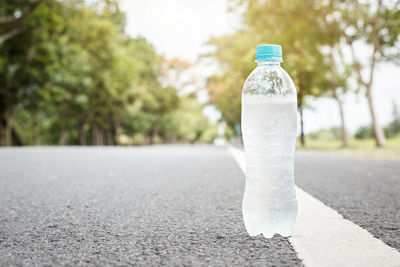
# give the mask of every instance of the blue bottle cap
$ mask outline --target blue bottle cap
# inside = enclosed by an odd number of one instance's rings
[[[256,60],[277,61],[282,62],[282,49],[280,45],[266,44],[268,45],[258,45],[256,48]]]

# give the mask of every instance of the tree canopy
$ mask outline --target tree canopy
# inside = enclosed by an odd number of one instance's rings
[[[7,1],[0,9],[0,144],[10,145],[15,144],[82,144],[104,145],[119,144],[141,144],[170,141],[183,142],[211,142],[216,134],[205,134],[212,125],[202,113],[202,107],[197,101],[197,97],[179,96],[176,88],[162,86],[160,81],[162,58],[144,38],[132,38],[125,33],[125,15],[120,10],[117,0],[83,1],[29,0],[31,1]],[[181,123],[189,118],[193,123]]]
[[[210,102],[215,104],[220,110],[223,118],[232,129],[240,120],[240,100],[241,88],[246,78],[255,66],[253,63],[256,45],[272,43],[283,45],[283,66],[294,80],[298,92],[298,105],[301,118],[301,140],[304,145],[303,122],[302,110],[305,106],[306,96],[333,96],[337,102],[340,114],[343,144],[347,145],[348,141],[345,125],[345,118],[341,94],[349,90],[351,80],[358,81],[358,88],[352,88],[358,93],[360,85],[365,90],[377,145],[384,146],[384,140],[383,133],[377,121],[371,92],[374,70],[378,61],[389,61],[397,63],[400,55],[399,45],[400,1],[367,1],[335,0],[324,1],[314,0],[231,0],[231,9],[240,13],[243,22],[241,28],[232,34],[212,39],[208,42],[216,48],[209,56],[215,58],[222,67],[222,71],[210,77],[207,85],[210,96]],[[354,54],[354,45],[357,42],[372,49],[372,55],[366,55],[367,63],[362,63]],[[353,59],[344,58],[345,50],[353,51]],[[368,71],[368,77],[363,77],[364,69]]]

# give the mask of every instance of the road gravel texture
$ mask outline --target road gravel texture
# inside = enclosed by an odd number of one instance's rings
[[[311,152],[298,152],[296,158],[295,165],[296,181],[297,185],[327,205],[336,210],[345,218],[355,223],[368,231],[374,236],[384,242],[388,245],[400,251],[400,160],[393,160],[373,159],[333,153]]]
[[[255,238],[249,237],[244,228],[241,213],[241,203],[244,186],[244,176],[234,160],[225,148],[209,146],[154,146],[133,148],[78,148],[0,148],[0,265],[131,265],[152,266],[156,265],[197,266],[247,266],[302,266],[287,238],[277,237],[267,240],[260,236]],[[307,174],[298,166],[302,173],[301,184],[318,194],[318,186],[326,189],[323,178],[314,184],[306,178]],[[300,165],[309,163],[298,161]]]

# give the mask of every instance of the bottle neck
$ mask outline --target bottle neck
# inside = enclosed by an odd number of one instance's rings
[[[262,60],[256,60],[257,66],[269,66],[273,67],[276,66],[280,66],[281,62],[280,61],[276,61]]]

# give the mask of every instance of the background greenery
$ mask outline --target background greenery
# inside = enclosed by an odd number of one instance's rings
[[[60,1],[52,0],[13,0],[1,2],[0,8],[0,145],[51,145],[55,144],[66,145],[81,144],[79,145],[146,144],[165,142],[210,142],[216,137],[216,129],[202,113],[202,106],[198,103],[195,95],[179,96],[176,88],[162,86],[160,80],[162,76],[161,70],[165,61],[144,38],[132,38],[125,34],[125,14],[121,12],[117,1],[113,0],[87,1],[71,0]]]
[[[223,71],[210,77],[207,88],[211,96],[210,101],[220,109],[223,118],[232,130],[240,121],[240,106],[241,86],[254,67],[255,49],[249,49],[263,43],[271,43],[284,44],[284,59],[283,66],[294,80],[297,90],[301,132],[299,142],[302,147],[306,146],[306,139],[311,143],[328,131],[336,139],[340,138],[339,146],[351,147],[351,139],[346,126],[346,116],[343,106],[343,100],[350,92],[366,96],[370,114],[364,114],[371,117],[371,126],[366,126],[357,131],[355,138],[374,138],[376,147],[383,147],[387,145],[386,138],[395,138],[399,136],[399,114],[395,110],[393,114],[393,121],[383,129],[376,117],[376,109],[372,93],[374,89],[373,83],[376,66],[380,61],[399,65],[400,53],[399,35],[400,31],[400,1],[373,0],[369,1],[339,0],[231,0],[231,9],[242,12],[242,27],[232,34],[211,39],[208,43],[216,48],[213,52],[204,56],[215,58],[220,64]],[[340,114],[341,126],[333,130],[323,130],[318,133],[313,133],[307,139],[304,132],[304,124],[310,122],[304,122],[303,111],[307,106],[307,96],[320,97],[331,97],[336,101],[338,109],[331,111]],[[323,142],[328,145],[333,139],[322,138]],[[362,47],[366,52],[355,51]],[[235,131],[227,131],[228,134],[235,134]]]
[[[137,145],[157,143],[181,143],[212,142],[217,136],[217,125],[211,123],[202,113],[204,105],[198,102],[196,93],[180,94],[178,88],[164,85],[163,81],[170,70],[180,73],[191,66],[177,59],[169,60],[163,58],[144,38],[132,38],[125,33],[125,14],[121,11],[117,0],[84,1],[80,0],[3,0],[0,5],[0,145]],[[393,121],[387,125],[380,125],[377,119],[373,95],[374,70],[379,62],[400,63],[400,0],[284,0],[230,0],[230,9],[241,14],[242,26],[232,34],[211,38],[208,43],[215,49],[202,57],[212,58],[219,64],[221,71],[209,77],[206,85],[210,100],[205,104],[213,104],[222,114],[221,122],[226,123],[225,136],[228,140],[240,138],[240,122],[241,88],[246,78],[254,68],[255,46],[264,43],[284,44],[284,67],[294,80],[298,93],[298,105],[301,121],[300,146],[312,148],[367,147],[373,144],[378,147],[398,147],[396,140],[400,138],[400,118],[398,107],[393,104]],[[304,123],[303,110],[308,108],[307,96],[334,98],[341,123],[337,128],[322,130],[308,135],[304,135]],[[347,130],[343,102],[349,91],[366,97],[372,124],[361,127],[352,137]],[[356,50],[360,47],[369,48],[361,56]]]

